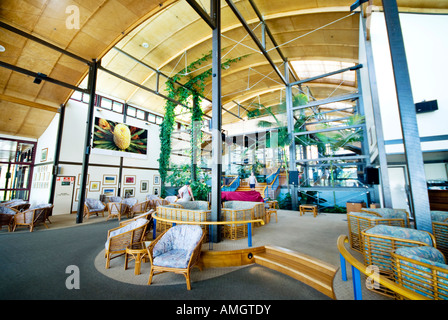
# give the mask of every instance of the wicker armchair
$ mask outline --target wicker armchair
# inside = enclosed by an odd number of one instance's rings
[[[100,212],[104,218],[104,213],[107,209],[105,204],[99,200],[88,198],[86,200],[85,198],[84,209],[84,218],[86,215],[88,220],[91,215],[96,214],[97,216]]]
[[[383,218],[377,215],[364,212],[351,212],[347,214],[347,218],[349,233],[349,237],[350,247],[358,252],[362,252],[362,237],[361,232],[366,229],[372,227],[376,225],[390,225],[394,226],[405,227],[405,219],[401,218]]]
[[[125,225],[109,230],[105,247],[106,269],[110,268],[110,260],[125,254],[127,246],[133,243],[143,241],[145,235],[146,229],[149,223],[148,219],[142,218],[131,222]]]
[[[406,248],[402,247],[395,250],[392,254],[394,265],[395,280],[401,285],[411,290],[435,300],[448,300],[448,266],[442,252],[432,247],[418,247]]]
[[[411,227],[410,223],[409,214],[405,209],[382,208],[381,208],[361,208],[360,212],[366,212],[384,218],[390,218],[394,219],[396,218],[400,218],[405,220],[405,227]]]
[[[7,226],[9,231],[10,233],[13,229],[14,217],[18,212],[17,210],[4,206],[0,206],[0,228],[1,230],[2,226]]]
[[[138,215],[133,218],[122,221],[119,223],[121,227],[133,222],[141,218],[147,219],[149,223],[148,224],[145,233],[144,239],[149,239],[147,236],[149,233],[153,225],[153,219],[152,214],[156,211],[154,210],[149,210],[149,211]]]
[[[148,285],[152,284],[152,279],[155,274],[166,272],[172,272],[184,275],[186,279],[187,289],[191,291],[191,285],[190,274],[191,270],[198,262],[200,255],[204,234],[198,225],[178,225],[169,229],[157,237],[150,245],[147,250],[151,263],[150,275],[148,281]]]
[[[414,247],[425,246],[436,247],[436,242],[434,236],[428,232],[420,230],[384,225],[377,225],[361,232],[363,248],[364,264],[368,266],[371,265],[377,267],[380,274],[392,280],[394,279],[393,268],[393,260],[391,254],[394,250],[400,247]],[[395,297],[395,293],[381,286],[376,291],[381,294],[388,296]]]
[[[448,258],[448,212],[444,211],[431,211],[432,228],[433,234],[437,242],[437,247],[444,255],[447,260]]]
[[[124,198],[121,202],[124,206],[125,214],[130,218],[134,217],[133,216],[133,212],[131,210],[132,207],[138,203],[138,201],[136,198],[132,197],[133,198]]]
[[[128,215],[129,217],[133,217],[137,214],[141,214],[146,212],[150,210],[148,209],[150,200],[145,200],[147,201],[139,202],[138,202],[128,208]]]
[[[167,205],[171,203],[164,199],[148,199],[147,206],[146,210],[156,210],[158,206]]]
[[[19,212],[14,215],[14,225],[13,230],[14,232],[17,226],[26,226],[30,228],[30,232],[33,232],[36,225],[43,223],[46,228],[48,228],[46,222],[48,221],[48,217],[51,212],[53,205],[48,205],[50,206],[38,207],[33,209],[29,209],[25,211]]]
[[[118,218],[119,222],[121,219],[121,217],[127,213],[127,206],[124,204],[120,202],[108,202],[106,206],[107,207],[108,215],[107,220],[114,218]]]

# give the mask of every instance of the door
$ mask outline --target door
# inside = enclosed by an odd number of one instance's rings
[[[56,180],[55,195],[54,202],[53,215],[62,214],[67,214],[71,213],[73,197],[75,177],[65,176],[58,176]]]

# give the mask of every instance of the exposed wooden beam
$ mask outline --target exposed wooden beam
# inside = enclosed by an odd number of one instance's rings
[[[24,105],[30,107],[53,112],[58,112],[59,107],[51,106],[20,98],[2,94],[0,94],[0,100],[14,103]]]

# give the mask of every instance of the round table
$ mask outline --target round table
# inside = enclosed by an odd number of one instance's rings
[[[145,242],[138,242],[130,245],[126,247],[125,260],[125,264],[124,269],[126,270],[128,266],[128,262],[129,258],[134,259],[135,263],[134,273],[135,275],[139,275],[140,274],[141,262],[142,260],[147,258],[148,256],[147,248],[146,247]]]

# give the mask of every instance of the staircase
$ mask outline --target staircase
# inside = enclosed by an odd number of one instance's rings
[[[272,246],[265,246],[265,252],[255,254],[254,257],[255,263],[283,273],[304,283],[335,300],[335,296],[333,288],[333,280],[337,270],[337,268],[327,263],[306,255],[283,248]]]
[[[264,197],[264,190],[266,186],[266,183],[257,183],[255,189],[257,191],[261,194],[262,197]],[[236,191],[251,191],[251,190],[250,186],[246,183],[242,183],[237,189]]]

